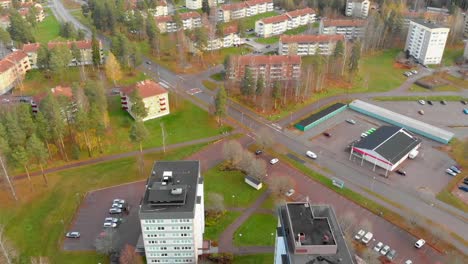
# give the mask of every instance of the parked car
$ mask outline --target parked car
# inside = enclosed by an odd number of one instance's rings
[[[118,208],[110,208],[109,211],[110,214],[118,214],[122,213],[122,209]]]
[[[368,136],[368,134],[366,133],[362,133],[361,136],[361,138],[364,138]]]
[[[446,171],[445,172],[450,175],[452,176],[456,176],[457,174],[453,171],[450,169],[446,169]]]
[[[261,150],[256,150],[255,153],[256,155],[260,155],[264,152]]]
[[[413,74],[410,72],[406,72],[403,74],[407,77],[409,77]]]
[[[425,105],[426,102],[423,100],[419,100],[418,103],[422,105]]]
[[[105,220],[105,222],[118,223],[119,223],[120,219],[118,218],[110,217],[106,217]]]
[[[124,205],[119,203],[113,203],[112,206],[112,208],[116,208],[123,209],[124,207]]]
[[[439,102],[443,105],[446,105],[448,103],[444,100],[442,100]]]
[[[373,250],[377,252],[381,252],[379,251],[383,248],[383,244],[382,242],[378,242],[374,247]]]
[[[104,222],[103,227],[106,228],[115,228],[117,227],[117,223],[108,222]]]
[[[362,238],[366,233],[366,231],[365,231],[361,229],[362,230],[357,231],[359,232],[353,237],[357,240],[361,240]]]
[[[464,105],[467,105],[468,103],[467,101],[463,100],[459,101]]]
[[[279,159],[278,158],[274,158],[270,160],[270,164],[273,165],[279,162]]]
[[[389,260],[393,260],[396,256],[396,250],[392,249],[393,250],[389,250],[391,251],[386,255]]]
[[[468,192],[468,186],[460,186],[457,188],[465,192]]]
[[[419,73],[418,72],[417,70],[411,70],[411,73],[415,75]]]
[[[328,132],[324,132],[323,135],[327,137],[331,137],[331,134]]]
[[[391,248],[387,245],[386,245],[380,250],[380,254],[385,256],[389,251],[390,249]]]
[[[414,263],[410,260],[406,260],[404,264],[412,264]]]
[[[368,244],[370,242],[373,237],[373,234],[371,232],[367,232],[364,236],[361,241],[363,242],[361,243]]]
[[[317,157],[317,156],[314,152],[310,151],[306,151],[306,156],[312,159],[316,159]]]
[[[80,233],[76,231],[71,231],[73,232],[67,232],[66,235],[67,238],[80,238]]]
[[[250,39],[248,38],[244,39],[247,41],[250,41]]]
[[[451,170],[458,174],[461,173],[461,170],[455,166],[452,166],[448,169],[452,169]]]
[[[406,171],[398,169],[399,170],[394,171],[398,174],[404,176],[406,176]]]
[[[268,48],[267,49],[271,47],[271,45],[268,45],[264,48]]]
[[[346,122],[350,124],[354,124],[352,125],[356,124],[356,121],[352,119],[347,119]]]
[[[151,61],[146,61],[146,64],[151,65],[152,64]]]
[[[113,201],[114,205],[116,203],[122,204],[125,204],[125,200],[121,199],[114,199]]]
[[[429,100],[426,102],[430,105],[433,105],[433,102]]]
[[[295,192],[295,190],[293,189],[288,190],[285,194],[288,198],[289,197],[292,196]]]
[[[463,183],[468,185],[468,178],[465,178],[463,181]]]
[[[423,110],[419,110],[418,112],[420,115],[424,115],[424,111]]]
[[[419,239],[417,242],[416,240],[415,247],[419,249],[420,248],[427,242],[423,239]]]
[[[464,108],[466,109],[463,109],[463,113],[466,114],[468,114],[468,108]]]

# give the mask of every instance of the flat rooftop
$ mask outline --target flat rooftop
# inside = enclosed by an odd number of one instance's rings
[[[412,21],[416,23],[426,27],[430,29],[445,28],[449,29],[447,28],[449,27],[443,26],[441,25],[431,21],[428,21],[424,19],[412,19]]]
[[[336,103],[316,113],[312,114],[306,118],[300,121],[295,125],[304,127],[328,115],[345,106],[345,104],[341,103]]]
[[[159,161],[154,164],[150,177],[147,180],[145,193],[140,204],[140,218],[145,219],[187,218],[193,218],[195,205],[197,201],[197,184],[203,180],[199,176],[200,166],[199,161]]]

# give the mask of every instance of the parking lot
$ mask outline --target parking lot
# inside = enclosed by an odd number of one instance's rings
[[[76,214],[73,222],[67,231],[77,231],[81,233],[80,239],[73,239],[65,238],[62,246],[63,250],[74,251],[78,251],[95,250],[94,244],[97,236],[103,231],[103,225],[105,217],[115,217],[122,218],[122,222],[116,229],[119,235],[119,248],[126,244],[136,245],[140,232],[140,226],[138,218],[139,203],[145,188],[145,181],[131,183],[98,190],[89,193],[84,199]],[[112,204],[113,199],[124,199],[128,203],[129,209],[127,213],[118,214],[114,215],[110,215],[108,211]]]

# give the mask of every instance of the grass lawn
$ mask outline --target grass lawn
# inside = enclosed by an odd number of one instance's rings
[[[460,88],[450,85],[446,85],[438,87],[431,89],[427,89],[415,84],[413,84],[409,89],[409,91],[414,92],[429,92],[427,93],[433,92],[452,91],[460,91]]]
[[[455,60],[458,58],[463,56],[463,51],[464,47],[462,43],[461,45],[448,46],[445,48],[442,60],[442,64],[445,66],[450,66],[455,64]]]
[[[224,82],[224,75],[226,75],[222,72],[218,73],[217,73],[210,76],[210,78],[216,81],[222,82],[223,80]]]
[[[274,11],[264,13],[255,15],[256,16],[247,17],[242,19],[242,23],[244,24],[246,29],[254,29],[255,27],[255,23],[256,21],[264,18],[271,17],[279,15],[278,13]]]
[[[47,8],[45,11],[46,11],[46,16],[44,20],[42,22],[38,23],[36,27],[33,32],[35,38],[37,42],[44,43],[46,43],[52,40],[63,40],[63,38],[59,36],[60,26],[60,24],[55,17],[50,9]]]
[[[70,85],[74,82],[79,82],[80,78],[80,69],[76,67],[71,67],[67,69],[66,73],[58,78],[46,77],[43,71],[35,69],[27,72],[25,79],[23,82],[23,88],[13,90],[16,92],[20,92],[23,94],[33,95],[44,92],[49,89],[54,87],[60,84],[66,85]],[[85,68],[86,72],[91,75],[95,75],[91,69],[92,68]]]
[[[139,71],[125,71],[127,72],[123,72],[123,77],[116,83],[119,85],[129,85],[134,84],[139,81],[141,81],[147,79],[146,75],[143,72]]]
[[[389,97],[377,97],[373,98],[374,100],[385,101],[408,101],[427,100],[431,100],[435,101],[442,100],[450,101],[454,101],[463,100],[461,99],[467,100],[461,96],[391,96]]]
[[[274,195],[270,195],[264,202],[261,206],[261,208],[272,210],[276,210],[277,204],[282,201],[279,201]]]
[[[205,87],[210,90],[213,91],[222,86],[223,85],[218,85],[217,83],[207,80],[203,80],[202,82]]]
[[[257,191],[244,182],[244,174],[239,171],[220,171],[221,165],[219,165],[209,170],[204,173],[205,185],[205,200],[208,193],[218,193],[224,196],[225,207],[247,207],[252,203],[268,188],[265,184],[262,189]]]
[[[237,256],[239,255],[234,256],[234,264],[269,264],[273,263],[274,259],[274,255],[272,254],[256,254],[254,255],[247,255]]]
[[[33,177],[34,188],[31,192],[27,180],[15,181],[15,187],[21,200],[15,204],[6,192],[0,193],[0,222],[6,227],[6,237],[10,240],[21,254],[21,263],[29,263],[30,256],[46,256],[50,258],[50,263],[104,263],[108,261],[104,256],[91,252],[70,253],[59,250],[59,245],[65,231],[71,222],[78,205],[77,197],[83,197],[87,191],[128,182],[145,179],[147,175],[140,176],[137,172],[136,158],[127,158],[73,169],[48,175],[49,187],[44,187],[41,177]],[[201,149],[207,144],[201,144],[170,151],[165,154],[161,153],[150,154],[145,156],[145,172],[150,171],[154,160],[164,159],[169,160],[178,160],[190,155]]]
[[[234,234],[234,246],[273,246],[275,242],[275,237],[278,220],[276,215],[270,214],[258,214],[258,213],[250,216],[239,228]]]
[[[210,226],[206,225],[205,228],[204,239],[214,240],[216,241],[224,230],[237,218],[241,215],[241,212],[233,211],[226,211],[224,215],[214,224]],[[208,222],[208,218],[207,221],[205,222]]]
[[[278,42],[279,40],[279,36],[272,36],[274,37],[263,38],[259,38],[255,39],[255,42],[262,44],[273,44]]]

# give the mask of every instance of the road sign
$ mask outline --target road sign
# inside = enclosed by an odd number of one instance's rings
[[[332,181],[333,185],[340,188],[341,190],[344,186],[344,181],[341,180],[334,177],[333,176]]]

